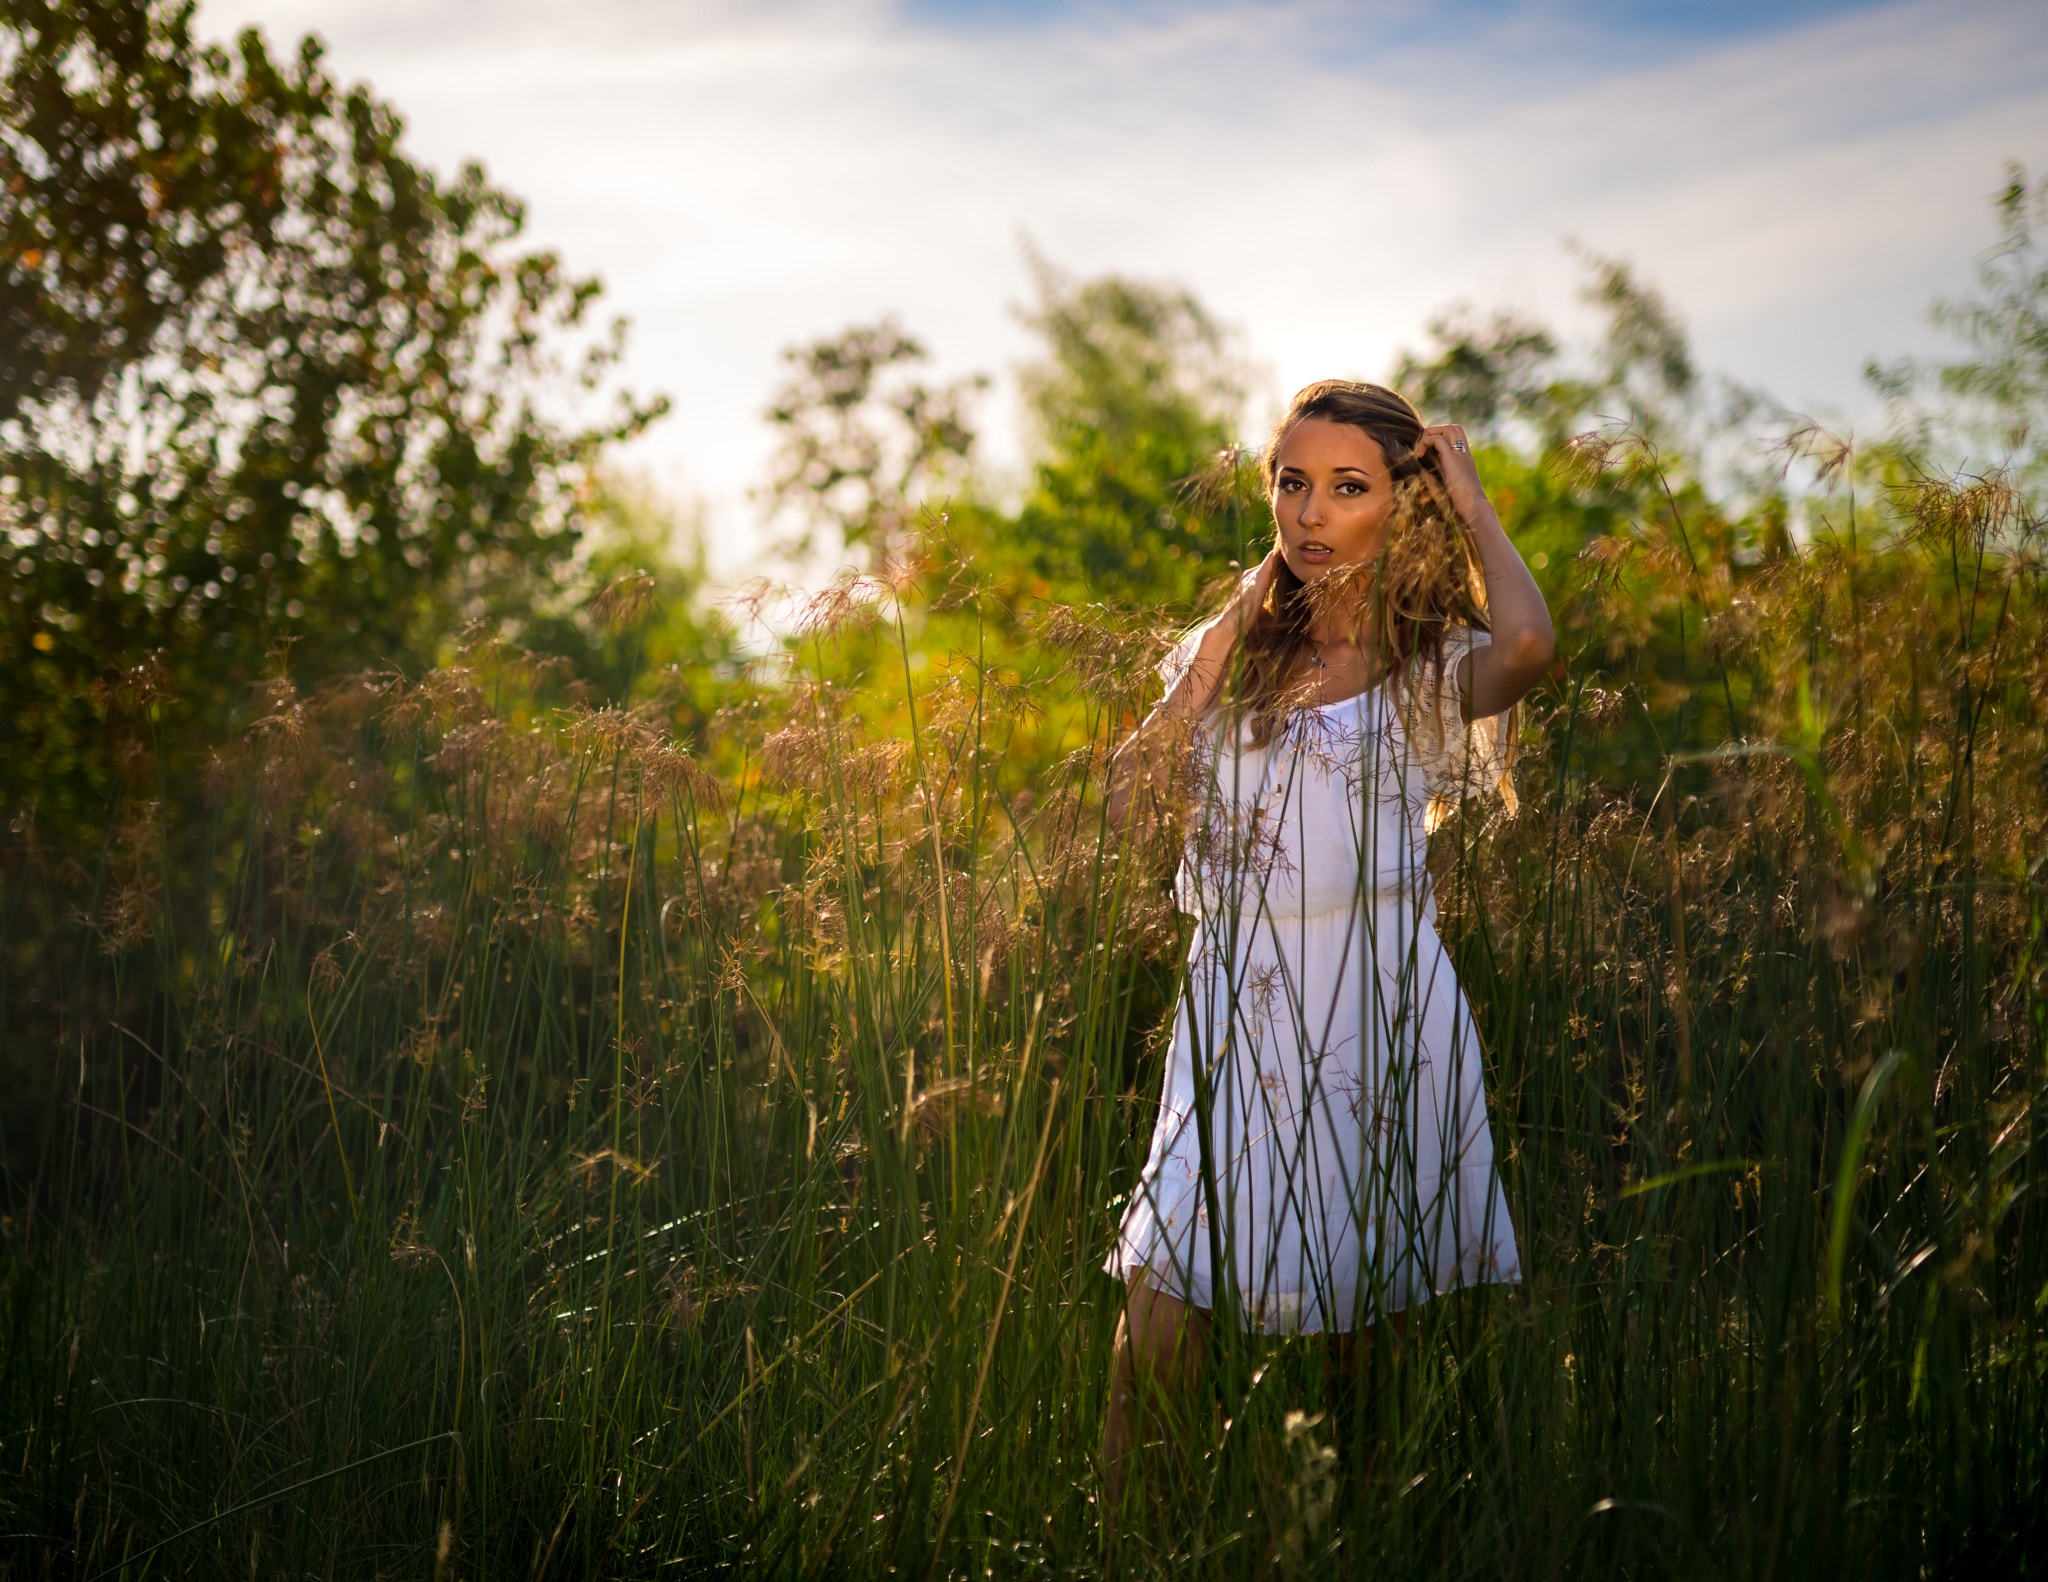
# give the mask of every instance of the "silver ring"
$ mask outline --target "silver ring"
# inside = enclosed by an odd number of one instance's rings
[[[1465,444],[1461,442],[1453,442],[1452,448],[1459,452],[1465,452],[1467,448]]]

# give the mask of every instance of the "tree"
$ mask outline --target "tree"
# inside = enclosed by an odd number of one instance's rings
[[[707,599],[711,584],[702,511],[680,509],[644,477],[604,469],[591,480],[582,509],[584,532],[576,566],[565,570],[555,597],[537,603],[509,634],[528,650],[563,659],[584,694],[622,705],[654,695],[673,701],[669,720],[681,735],[699,738],[745,663],[736,623]]]
[[[1137,608],[1190,605],[1202,587],[1249,553],[1249,519],[1229,490],[1219,508],[1205,504],[1195,484],[1236,441],[1244,402],[1243,377],[1224,328],[1189,293],[1113,275],[1075,283],[1034,257],[1040,301],[1020,316],[1044,340],[1045,356],[1022,371],[1023,394],[1038,456],[1011,542],[1012,551],[1044,593],[1064,601],[1105,599]]]
[[[1426,329],[1435,346],[1427,359],[1404,349],[1398,357],[1389,382],[1414,402],[1430,421],[1459,423],[1482,442],[1499,442],[1505,422],[1537,412],[1550,386],[1540,376],[1558,356],[1558,346],[1550,330],[1503,309],[1483,318],[1466,302],[1452,304],[1429,319]]]
[[[26,658],[0,672],[0,794],[92,820],[109,782],[103,683],[148,664],[176,696],[193,745],[226,724],[275,645],[289,639],[300,674],[427,660],[456,624],[521,608],[576,545],[581,479],[600,449],[661,410],[624,399],[609,420],[579,428],[542,412],[551,386],[591,388],[619,350],[620,324],[565,369],[556,347],[583,331],[599,286],[569,277],[550,253],[516,253],[522,207],[469,164],[446,186],[403,156],[400,117],[363,87],[337,88],[309,37],[291,64],[275,63],[253,29],[230,52],[194,40],[192,3],[22,0],[0,25],[0,513],[11,574],[0,620],[8,653]]]
[[[1703,453],[1717,438],[1740,427],[1764,401],[1759,394],[1719,380],[1723,408],[1709,411],[1684,325],[1670,303],[1627,262],[1570,242],[1567,248],[1589,272],[1578,294],[1605,322],[1588,361],[1573,369],[1561,366],[1561,348],[1550,328],[1506,309],[1482,315],[1466,302],[1450,304],[1427,323],[1431,344],[1421,353],[1402,350],[1388,381],[1415,401],[1430,421],[1458,421],[1491,446],[1533,440],[1538,450],[1554,449],[1591,424],[1628,426],[1670,451]]]
[[[1638,279],[1633,266],[1624,260],[1604,256],[1575,243],[1570,250],[1586,265],[1592,277],[1581,289],[1581,299],[1602,312],[1607,323],[1599,351],[1595,388],[1599,394],[1624,396],[1632,409],[1630,416],[1640,423],[1664,415],[1673,402],[1682,402],[1697,389],[1699,381],[1684,326],[1658,290]]]
[[[781,434],[764,497],[772,513],[793,524],[789,546],[799,557],[814,554],[821,528],[838,537],[839,547],[878,563],[899,546],[925,500],[966,482],[975,435],[969,424],[971,403],[989,382],[981,374],[935,386],[913,376],[909,370],[927,360],[926,348],[887,318],[783,353],[795,371],[772,398],[767,418]]]
[[[1911,450],[1949,449],[1955,462],[1973,468],[2005,466],[2021,486],[2037,491],[2048,485],[2048,267],[2036,235],[2048,220],[2048,176],[2030,185],[2025,167],[2014,161],[2006,166],[2005,183],[1991,200],[2000,238],[1978,264],[1978,295],[1955,301],[1937,300],[1929,315],[1935,324],[1955,334],[1975,355],[1960,361],[1927,366],[1910,359],[1888,366],[1866,365],[1866,377],[1879,392],[1892,398]],[[1914,393],[1929,384],[1946,400],[1941,410],[1919,407]]]

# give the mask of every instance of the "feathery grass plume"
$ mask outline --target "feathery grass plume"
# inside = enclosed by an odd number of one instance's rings
[[[2040,531],[2040,521],[2029,513],[2025,499],[2012,487],[2004,475],[1995,472],[1963,480],[1921,478],[1906,486],[1905,513],[1911,538],[1929,548],[1947,552],[1981,555],[1994,545],[2007,553]]]
[[[642,571],[635,570],[622,574],[592,598],[591,613],[609,634],[616,635],[637,629],[655,613],[658,607],[656,578]]]
[[[1142,628],[1106,606],[1079,607],[1056,604],[1026,617],[1027,628],[1036,642],[1066,659],[1061,678],[1071,677],[1074,688],[1092,701],[1128,701],[1136,680],[1147,675],[1169,644],[1161,634]]]
[[[1233,507],[1256,507],[1264,503],[1257,452],[1238,443],[1232,443],[1215,450],[1204,465],[1182,482],[1178,492],[1198,515],[1216,516]]]
[[[845,572],[823,589],[799,605],[793,625],[798,635],[810,639],[831,639],[848,629],[873,622],[879,618],[881,603],[893,590],[892,583],[877,576]]]

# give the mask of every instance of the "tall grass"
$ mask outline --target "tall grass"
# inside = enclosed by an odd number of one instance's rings
[[[917,671],[901,600],[828,599],[775,687],[741,687],[696,756],[668,737],[661,712],[543,707],[556,684],[488,646],[414,684],[366,676],[304,695],[280,681],[194,822],[146,768],[94,871],[64,870],[23,825],[8,867],[6,1040],[38,1052],[39,1138],[9,1143],[0,1406],[5,1575],[1093,1575],[1104,1565],[1094,1455],[1119,1292],[1098,1269],[1143,1152],[1184,942],[1157,851],[1106,828],[1097,791],[1102,752],[1129,722],[1153,638],[1069,611],[1040,623],[1047,673],[1007,687],[969,655]],[[1579,652],[1533,709],[1517,818],[1474,807],[1436,837],[1443,926],[1487,1042],[1488,1092],[1527,1280],[1429,1303],[1359,1414],[1333,1412],[1316,1344],[1224,1335],[1208,1380],[1216,1401],[1181,1483],[1128,1527],[1119,1562],[1133,1575],[1905,1577],[2042,1566],[2048,1439],[2048,1240],[2041,1221],[2048,615],[2026,525],[1994,486],[1926,488],[1890,524],[1745,567],[1682,512],[1590,547],[1566,623]],[[1049,696],[1080,700],[1072,758],[1025,775],[1011,749]],[[893,704],[835,682],[845,644],[897,657]],[[1663,758],[1647,782],[1617,776],[1614,734],[1659,730]],[[1624,640],[1653,618],[1681,623],[1677,671]],[[130,697],[146,748],[148,685]]]

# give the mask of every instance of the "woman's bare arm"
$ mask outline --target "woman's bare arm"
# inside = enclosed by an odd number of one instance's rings
[[[1442,424],[1425,431],[1424,444],[1433,446],[1442,462],[1452,504],[1471,531],[1486,585],[1492,643],[1472,651],[1462,662],[1461,688],[1467,721],[1500,714],[1518,702],[1545,675],[1555,656],[1554,628],[1540,589],[1504,530],[1480,483],[1463,428]]]
[[[1164,697],[1112,755],[1109,765],[1106,811],[1113,827],[1123,828],[1134,796],[1141,786],[1156,792],[1164,789],[1189,733],[1207,712],[1223,682],[1236,645],[1267,596],[1280,558],[1276,547],[1259,566],[1245,573],[1230,601],[1206,627],[1190,663]]]

